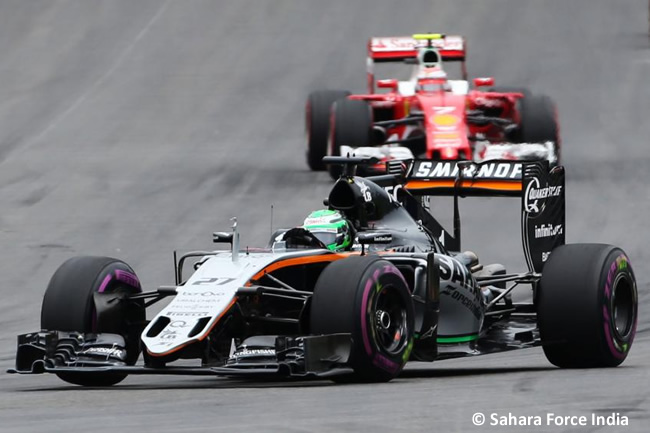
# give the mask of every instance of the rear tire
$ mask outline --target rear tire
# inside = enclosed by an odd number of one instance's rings
[[[80,256],[69,259],[60,266],[50,280],[44,296],[41,313],[41,329],[48,330],[89,333],[110,333],[122,335],[125,339],[127,352],[127,364],[134,365],[140,353],[140,336],[131,324],[144,323],[146,318],[144,306],[141,302],[130,302],[125,304],[117,317],[106,323],[97,320],[93,296],[95,292],[110,293],[116,292],[133,293],[141,292],[140,282],[132,269],[124,262],[109,257]],[[85,386],[111,386],[121,381],[128,375],[119,373],[97,373],[67,372],[56,374],[60,379],[73,384]]]
[[[350,377],[340,378],[344,381],[379,382],[387,382],[399,374],[408,360],[413,346],[414,324],[414,308],[410,292],[404,278],[394,265],[375,256],[346,258],[328,265],[318,279],[311,302],[310,325],[311,333],[315,335],[341,333],[352,334],[352,347],[349,362],[355,373]]]
[[[360,147],[370,146],[372,142],[372,128],[373,120],[371,107],[366,101],[342,99],[336,102],[333,107],[332,112],[332,120],[328,155],[333,156],[341,156],[341,146]],[[329,165],[328,168],[331,178],[337,180],[340,176],[342,172],[342,167],[338,165]]]
[[[635,277],[629,260],[622,250],[611,245],[593,244],[573,244],[558,247],[553,251],[544,267],[538,294],[538,322],[541,339],[546,357],[555,366],[567,368],[613,367],[622,363],[628,355],[635,335],[637,320],[638,298]]]
[[[326,169],[325,165],[322,161],[322,157],[326,156],[329,136],[330,114],[331,108],[335,101],[345,98],[350,92],[337,90],[313,91],[308,97],[305,112],[306,115],[305,122],[307,138],[308,142],[307,147],[307,162],[311,170],[316,171],[321,171]]]

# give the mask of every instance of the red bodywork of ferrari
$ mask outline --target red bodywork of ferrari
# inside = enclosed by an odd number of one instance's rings
[[[374,62],[399,62],[417,56],[416,41],[408,36],[387,38],[371,38],[368,44],[368,94],[349,95],[348,99],[368,101],[372,109],[374,122],[386,122],[386,138],[397,137],[397,141],[417,142],[417,136],[421,137],[420,143],[412,146],[425,158],[441,160],[473,159],[474,153],[473,141],[476,137],[493,142],[506,142],[503,125],[485,121],[472,117],[472,113],[489,113],[490,117],[497,117],[515,124],[521,122],[516,101],[524,95],[517,92],[502,92],[471,90],[464,92],[455,92],[451,84],[460,80],[432,79],[417,83],[417,88],[412,95],[404,95],[399,92],[397,80],[375,80],[373,66]],[[443,61],[460,61],[463,81],[468,82],[465,64],[466,47],[464,39],[459,36],[448,36],[436,42]],[[405,119],[414,115],[421,115],[421,121],[416,124],[389,124],[389,120]],[[493,85],[494,80],[490,78],[478,78],[473,81],[476,87]],[[375,86],[390,89],[388,93],[375,93]]]

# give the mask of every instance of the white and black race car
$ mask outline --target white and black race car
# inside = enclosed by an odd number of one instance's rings
[[[328,207],[341,213],[354,227],[354,247],[344,251],[330,251],[313,233],[301,227],[275,233],[268,248],[240,251],[237,231],[213,234],[215,242],[232,244],[231,250],[189,252],[175,259],[176,284],[144,292],[134,271],[122,261],[105,257],[74,257],[63,263],[53,276],[43,298],[40,331],[19,335],[15,374],[53,373],[69,383],[91,386],[114,385],[130,374],[145,374],[321,376],[338,380],[387,381],[397,376],[408,361],[425,361],[478,355],[542,345],[549,362],[560,367],[615,367],[625,360],[633,342],[637,320],[637,288],[630,261],[621,248],[599,244],[565,244],[564,168],[549,169],[548,162],[487,161],[482,163],[422,160],[395,163],[387,168],[389,174],[367,178],[354,176],[356,165],[377,163],[359,158],[332,157],[325,162],[345,166],[326,201]],[[500,264],[481,264],[475,254],[460,251],[459,196],[515,196],[521,198],[522,238],[528,270],[511,274]],[[454,229],[451,235],[432,216],[422,200],[437,195],[454,196]],[[515,303],[510,293],[517,287],[531,287],[533,296],[529,303]],[[145,308],[169,296],[173,300],[148,322]],[[194,272],[186,279],[184,270],[191,267]]]

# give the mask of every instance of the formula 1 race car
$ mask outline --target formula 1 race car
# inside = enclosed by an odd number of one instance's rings
[[[548,96],[534,95],[529,90],[518,88],[495,88],[485,91],[480,88],[495,85],[492,77],[473,79],[474,89],[470,89],[465,62],[467,45],[462,37],[437,34],[417,34],[412,37],[389,37],[371,38],[368,44],[368,93],[355,95],[342,91],[317,91],[310,94],[306,106],[306,128],[308,140],[307,161],[312,170],[326,169],[321,159],[326,155],[348,155],[379,158],[380,164],[369,169],[377,175],[383,169],[385,160],[403,160],[415,157],[440,160],[469,160],[480,161],[494,159],[529,160],[547,159],[552,165],[558,164],[560,156],[560,138],[555,105]],[[414,65],[411,77],[403,81],[392,79],[375,80],[374,63],[406,62]],[[459,77],[450,80],[450,62],[460,63]],[[336,180],[340,173],[340,166],[328,166],[331,176]],[[376,93],[375,84],[379,88],[388,88],[388,93]]]
[[[615,367],[624,361],[631,349],[637,322],[637,286],[629,259],[620,248],[599,244],[565,244],[564,169],[560,166],[549,169],[548,161],[530,162],[497,161],[477,162],[418,160],[388,164],[388,174],[367,179],[353,175],[357,165],[376,165],[376,159],[330,157],[325,163],[341,164],[343,173],[326,200],[328,209],[312,213],[302,226],[273,233],[268,248],[240,250],[236,222],[232,232],[214,232],[214,242],[231,244],[230,250],[189,252],[175,259],[175,284],[144,292],[134,271],[119,259],[87,256],[68,259],[53,275],[43,298],[40,331],[18,336],[15,374],[53,373],[69,383],[90,386],[114,385],[130,374],[250,375],[294,377],[329,377],[339,381],[387,381],[397,376],[408,361],[428,361],[485,354],[542,345],[548,360],[558,367]],[[482,264],[474,253],[460,250],[459,196],[518,196],[522,204],[522,239],[528,271],[509,274],[501,264]],[[454,233],[446,231],[424,206],[431,196],[454,196]],[[514,303],[510,292],[524,285],[532,288],[532,302]],[[173,300],[147,323],[145,308],[169,296]],[[191,267],[195,271],[186,279],[184,268]]]

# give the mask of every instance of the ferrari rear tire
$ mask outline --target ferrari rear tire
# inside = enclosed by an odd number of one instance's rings
[[[637,321],[638,297],[635,277],[629,259],[621,249],[610,245],[596,244],[571,244],[558,247],[551,254],[544,267],[538,293],[538,325],[545,355],[550,362],[558,367],[569,368],[614,367],[622,363],[628,355],[635,336]]]
[[[342,99],[336,102],[333,107],[332,112],[332,117],[328,155],[333,156],[341,156],[341,146],[348,146],[353,148],[370,146],[372,142],[372,128],[373,120],[371,107],[366,101]],[[341,166],[335,165],[329,165],[328,170],[331,176],[335,181],[339,178],[342,172]]]
[[[313,92],[308,96],[305,109],[305,125],[307,137],[307,151],[306,155],[308,165],[312,171],[321,171],[326,169],[325,165],[322,161],[322,157],[326,156],[329,136],[330,112],[333,104],[338,100],[343,99],[351,93],[339,90],[324,90]]]
[[[82,256],[69,259],[60,266],[50,280],[43,299],[41,314],[41,329],[48,330],[88,333],[110,333],[122,335],[126,343],[127,357],[126,361],[129,366],[135,364],[140,352],[140,333],[136,331],[138,324],[143,324],[146,318],[143,303],[134,301],[122,304],[117,314],[112,314],[110,319],[100,320],[96,312],[94,300],[94,293],[141,293],[140,282],[131,267],[119,260],[106,257]],[[60,379],[73,384],[85,386],[111,386],[121,381],[128,375],[119,373],[100,373],[66,372],[56,374]]]
[[[352,257],[334,262],[326,267],[317,281],[311,302],[310,325],[311,334],[317,335],[343,333],[351,335],[352,343],[349,364],[354,371],[353,375],[339,379],[346,381],[371,382],[387,382],[399,374],[408,360],[413,346],[414,330],[414,306],[408,286],[403,276],[393,264],[374,256]]]

